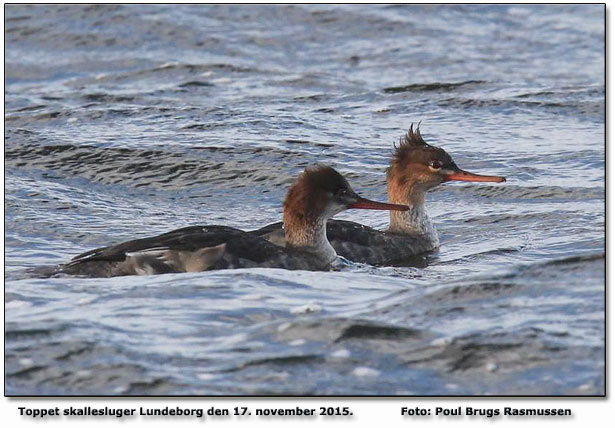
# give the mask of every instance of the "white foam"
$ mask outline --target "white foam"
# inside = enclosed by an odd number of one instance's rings
[[[334,359],[345,359],[349,358],[351,354],[349,350],[342,348],[344,349],[339,349],[335,351],[330,354],[330,357]]]
[[[380,375],[380,371],[369,367],[358,367],[353,370],[352,374],[355,376],[360,377],[375,377],[379,375]]]
[[[289,311],[293,314],[305,314],[310,313],[319,312],[322,310],[322,306],[316,303],[311,303],[309,304],[308,304],[293,308]]]

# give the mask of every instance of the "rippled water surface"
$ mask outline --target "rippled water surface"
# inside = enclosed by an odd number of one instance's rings
[[[604,394],[604,294],[605,280],[604,9],[602,5],[517,6],[164,6],[8,5],[5,10],[5,204],[6,390],[8,394],[351,394],[361,395]],[[320,161],[338,168],[364,196],[386,200],[385,173],[393,143],[419,119],[425,140],[445,148],[464,170],[508,176],[507,184],[444,184],[428,194],[428,210],[440,233],[441,249],[426,257],[426,268],[390,268],[351,264],[332,273],[258,269],[104,279],[27,277],[27,268],[60,263],[85,250],[195,224],[224,224],[252,230],[281,218],[281,202],[292,179],[307,165]],[[349,211],[339,216],[383,229],[388,223],[388,213]]]

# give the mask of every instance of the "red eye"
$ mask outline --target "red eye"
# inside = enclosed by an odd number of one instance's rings
[[[429,166],[431,169],[438,170],[442,169],[442,162],[438,160],[432,160],[431,162],[430,160]]]

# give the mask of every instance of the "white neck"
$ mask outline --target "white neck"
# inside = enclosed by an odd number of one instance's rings
[[[326,228],[326,219],[317,219],[310,221],[304,217],[300,218],[292,216],[285,216],[284,221],[284,229],[287,246],[311,253],[317,258],[322,261],[323,267],[327,266],[334,261],[337,257],[335,250],[327,239]]]
[[[389,194],[389,202],[399,204],[407,205],[410,209],[407,211],[390,211],[390,223],[388,231],[392,233],[419,236],[432,242],[434,247],[439,245],[438,233],[427,213],[425,209],[425,191],[416,191],[412,193],[404,195],[393,195]]]

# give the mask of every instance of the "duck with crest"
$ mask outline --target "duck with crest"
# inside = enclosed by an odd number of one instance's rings
[[[204,271],[209,270],[260,267],[312,270],[323,270],[328,268],[338,255],[327,239],[326,226],[328,219],[347,209],[408,210],[407,206],[373,201],[360,197],[350,186],[344,177],[331,167],[319,164],[307,168],[291,186],[284,201],[284,214],[283,219],[285,244],[283,248],[257,236],[228,226],[192,226],[176,230],[153,237],[137,239],[112,246],[92,250],[77,256],[68,263],[58,267],[54,272],[92,277],[103,277]]]
[[[422,137],[418,125],[415,130],[412,124],[406,135],[400,139],[399,145],[394,145],[394,150],[386,176],[389,202],[406,206],[408,211],[390,211],[390,223],[387,231],[380,231],[358,223],[341,220],[333,220],[327,223],[327,238],[337,253],[350,260],[375,265],[403,265],[416,263],[416,256],[438,248],[439,244],[438,232],[427,214],[425,207],[426,193],[440,184],[451,181],[480,182],[506,182],[505,177],[474,174],[460,169],[449,154],[441,148],[428,144]],[[250,233],[260,236],[282,247],[287,245],[282,223],[274,223]]]

